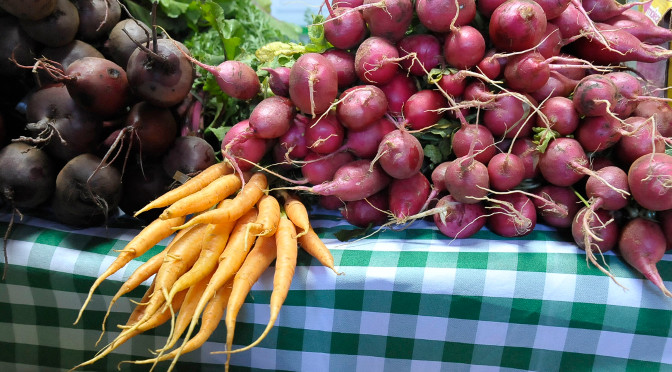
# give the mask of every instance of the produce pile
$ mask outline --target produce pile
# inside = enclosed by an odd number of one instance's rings
[[[229,302],[230,279],[248,265],[244,256],[215,289],[206,283],[219,275],[212,266],[187,284],[176,287],[201,253],[225,261],[223,253],[188,249],[204,236],[231,242],[242,238],[241,249],[253,258],[277,241],[279,259],[282,223],[298,230],[287,234],[295,246],[301,237],[320,242],[307,225],[291,218],[288,204],[299,194],[307,203],[340,210],[344,219],[358,228],[346,240],[376,232],[376,227],[399,227],[427,217],[449,238],[468,238],[485,227],[499,235],[512,238],[531,234],[538,222],[569,232],[589,263],[616,282],[600,255],[612,249],[671,298],[655,266],[672,244],[672,106],[659,94],[664,90],[624,63],[666,61],[672,52],[657,45],[672,42],[672,31],[654,24],[634,7],[611,0],[352,0],[326,1],[312,20],[307,41],[299,43],[297,29],[272,19],[262,9],[243,1],[159,2],[150,10],[132,2],[42,0],[50,10],[41,15],[26,15],[19,2],[4,0],[0,5],[7,13],[0,22],[9,44],[1,46],[2,75],[11,71],[13,89],[19,93],[2,112],[7,141],[0,155],[0,181],[4,203],[17,213],[47,207],[58,221],[76,226],[107,223],[118,208],[169,234],[179,229],[170,248],[178,252],[152,258],[155,269],[137,284],[157,273],[154,283],[119,337],[121,341],[169,319],[179,309],[166,352],[188,327],[184,345],[207,339],[208,335],[189,336],[202,312],[204,330],[208,301]],[[198,197],[142,208],[220,167],[228,173],[209,180],[205,189],[225,187],[216,198]],[[276,233],[257,219],[270,204],[280,217],[279,198],[293,225],[281,217]],[[252,189],[257,197],[234,215],[222,210]],[[188,251],[191,258],[159,285],[159,273]],[[232,338],[237,304],[226,310],[226,325]],[[84,23],[88,4],[101,6],[99,17]],[[257,267],[267,267],[274,258],[261,253]],[[151,360],[175,359],[184,347]],[[140,250],[128,248],[119,258],[131,260]],[[117,340],[100,354],[100,358],[119,345]],[[223,314],[213,314],[213,328]],[[22,124],[9,131],[9,122]]]

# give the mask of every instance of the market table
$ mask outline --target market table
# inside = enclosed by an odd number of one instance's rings
[[[393,371],[590,370],[639,371],[672,370],[672,299],[665,298],[659,290],[609,252],[603,256],[615,276],[629,291],[625,291],[596,269],[587,265],[584,254],[562,234],[541,225],[525,238],[503,239],[484,229],[470,239],[452,240],[440,234],[431,222],[419,221],[399,231],[384,230],[368,238],[344,244],[335,239],[333,233],[350,228],[336,213],[318,209],[312,213],[314,227],[333,251],[338,270],[346,274],[338,276],[301,251],[295,278],[275,328],[259,346],[231,357],[232,371],[286,370],[295,371]],[[99,288],[79,323],[72,325],[92,283],[138,230],[128,219],[118,219],[105,228],[72,229],[43,218],[26,216],[15,223],[7,246],[10,264],[5,281],[0,284],[0,371],[35,371],[66,370],[90,358],[117,334],[114,325],[125,323],[132,305],[126,298],[118,302],[110,316],[104,341],[96,348],[102,319],[108,302],[121,283],[147,256],[132,262],[128,268],[110,278]],[[239,314],[235,343],[238,347],[252,342],[262,331],[269,317],[269,301],[273,269],[262,276]],[[106,358],[83,370],[113,371],[122,360],[151,358],[150,350],[162,346],[169,331],[166,325],[134,338]],[[224,355],[210,355],[211,351],[224,349],[225,332],[223,322],[207,344],[197,351],[182,356],[176,371],[223,371]],[[672,288],[672,254],[666,254],[659,266],[667,285]],[[149,370],[149,366],[122,365],[122,370]],[[138,300],[146,286],[125,297]],[[9,215],[0,217],[5,232]],[[157,370],[166,370],[168,362],[162,362]],[[161,244],[150,252],[159,252]]]

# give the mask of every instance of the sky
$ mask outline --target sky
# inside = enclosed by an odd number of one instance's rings
[[[284,21],[291,22],[302,26],[306,26],[305,14],[308,9],[312,10],[313,13],[317,13],[321,4],[325,1],[323,0],[273,0],[271,4],[271,14],[276,17]]]

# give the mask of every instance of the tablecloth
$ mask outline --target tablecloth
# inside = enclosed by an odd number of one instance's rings
[[[232,355],[232,371],[286,370],[291,371],[567,371],[639,371],[672,370],[672,299],[665,298],[659,290],[610,252],[603,257],[615,276],[629,290],[625,291],[587,262],[583,253],[562,233],[538,224],[533,233],[523,238],[503,239],[484,228],[471,239],[455,240],[442,236],[430,221],[419,221],[400,230],[386,229],[363,239],[346,243],[335,240],[334,232],[351,228],[334,212],[318,210],[312,212],[313,225],[334,254],[337,268],[346,274],[337,276],[301,250],[294,281],[275,327],[261,344],[248,352]],[[106,281],[95,294],[80,323],[72,325],[91,285],[138,229],[120,222],[106,227],[74,229],[37,217],[24,216],[24,220],[16,221],[6,246],[10,264],[5,281],[0,283],[0,371],[58,371],[68,369],[88,359],[117,334],[114,325],[125,323],[133,305],[130,300],[140,298],[149,282],[113,307],[103,344],[96,346],[106,305],[121,284],[148,256],[143,256]],[[235,340],[236,347],[248,344],[259,336],[268,320],[273,268],[258,281],[239,314]],[[150,351],[163,345],[170,328],[166,325],[132,339],[106,358],[82,370],[114,371],[120,361],[151,358]],[[200,350],[181,356],[176,371],[223,371],[224,356],[209,353],[224,348],[225,333],[223,323]],[[666,254],[658,266],[667,285],[672,288],[672,254]],[[149,370],[148,365],[121,364],[121,370]],[[0,219],[4,231],[10,216],[4,214]],[[169,364],[163,361],[156,368],[164,371]],[[165,247],[164,242],[153,249],[150,254]]]

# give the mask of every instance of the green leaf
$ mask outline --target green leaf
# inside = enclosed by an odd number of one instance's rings
[[[208,127],[207,129],[206,127],[206,132],[212,133],[220,142],[222,141],[224,137],[231,127]]]
[[[439,147],[435,145],[430,144],[423,146],[423,149],[425,157],[428,157],[431,162],[435,164],[438,164],[442,162],[443,156]]]

